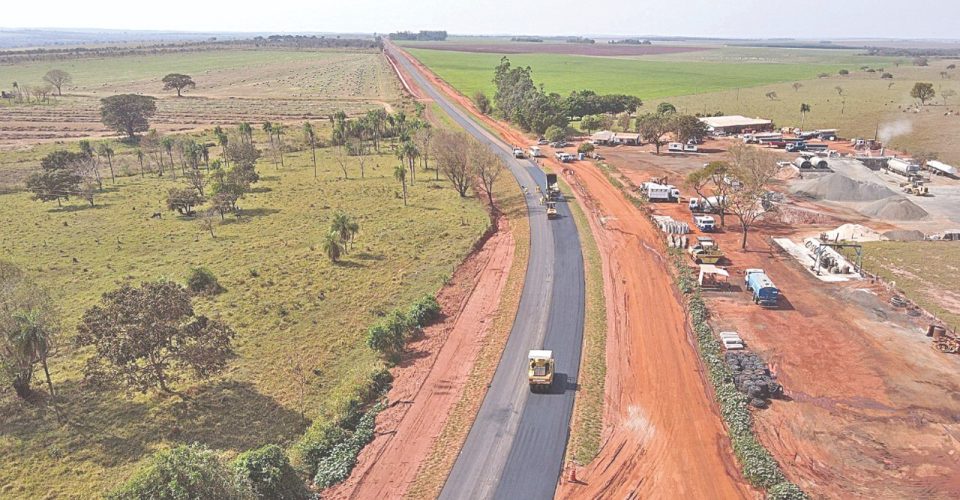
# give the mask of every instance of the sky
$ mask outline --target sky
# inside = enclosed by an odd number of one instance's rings
[[[0,11],[0,28],[81,28],[223,32],[388,32],[402,30],[443,29],[452,34],[478,34],[690,36],[738,38],[896,38],[957,39],[960,20],[960,0],[809,0],[798,2],[766,0],[684,0],[679,2],[636,0],[337,0],[272,0],[267,2],[203,0],[163,0],[151,3],[109,0],[43,0],[42,9],[23,1],[7,2]]]

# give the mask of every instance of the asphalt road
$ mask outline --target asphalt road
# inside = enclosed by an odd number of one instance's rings
[[[469,133],[488,146],[502,158],[519,184],[528,187],[527,207],[531,236],[530,256],[518,312],[495,375],[464,445],[440,495],[441,499],[477,499],[481,498],[526,499],[553,498],[563,462],[573,408],[582,343],[585,295],[582,254],[577,230],[566,203],[558,203],[559,219],[549,220],[536,197],[534,186],[545,186],[545,174],[532,161],[514,159],[512,149],[472,120],[467,113],[449,102],[405,57],[388,47],[395,59],[422,90]],[[556,366],[554,390],[547,394],[530,392],[526,372],[528,350],[541,348],[553,350]]]

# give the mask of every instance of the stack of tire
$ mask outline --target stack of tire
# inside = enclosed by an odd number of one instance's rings
[[[734,381],[736,388],[748,396],[750,405],[757,408],[765,408],[769,406],[769,400],[783,396],[783,388],[776,380],[776,376],[772,374],[766,364],[757,354],[749,352],[735,352],[727,351],[725,355],[725,361],[734,374]]]

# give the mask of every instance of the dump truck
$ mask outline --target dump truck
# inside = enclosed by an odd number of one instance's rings
[[[779,290],[765,273],[763,269],[746,269],[744,282],[746,291],[752,294],[754,303],[763,306],[776,306],[778,302],[780,294]]]
[[[532,392],[549,392],[553,383],[555,368],[555,362],[551,350],[529,350],[528,381]]]
[[[558,182],[558,178],[556,174],[548,173],[546,176],[546,180],[545,193],[549,199],[558,199],[560,196],[560,191]]]
[[[546,201],[546,214],[548,219],[554,219],[559,217],[555,201]]]
[[[713,238],[705,236],[698,236],[693,244],[689,247],[688,251],[696,264],[717,264],[724,256],[717,243]]]

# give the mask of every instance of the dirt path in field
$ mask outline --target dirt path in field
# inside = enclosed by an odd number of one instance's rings
[[[556,496],[566,498],[647,498],[661,496],[696,498],[747,498],[755,496],[737,470],[727,437],[703,376],[691,334],[687,331],[685,314],[673,287],[654,227],[592,164],[580,161],[575,168],[564,174],[591,215],[591,228],[602,254],[608,330],[604,444],[597,460],[578,472],[578,484],[562,481]],[[478,113],[470,101],[426,69],[425,73],[445,92],[511,143],[525,145],[530,139],[506,125]],[[560,172],[563,165],[544,160]]]
[[[410,344],[404,360],[392,371],[395,381],[387,396],[390,406],[377,417],[377,436],[360,454],[356,468],[346,482],[324,492],[323,498],[394,498],[402,496],[414,479],[419,466],[427,457],[435,440],[443,429],[447,415],[459,398],[478,352],[482,346],[493,316],[500,305],[500,296],[513,261],[514,241],[505,218],[500,216],[496,232],[459,267],[451,280],[438,295],[445,321],[427,328],[422,339]]]

